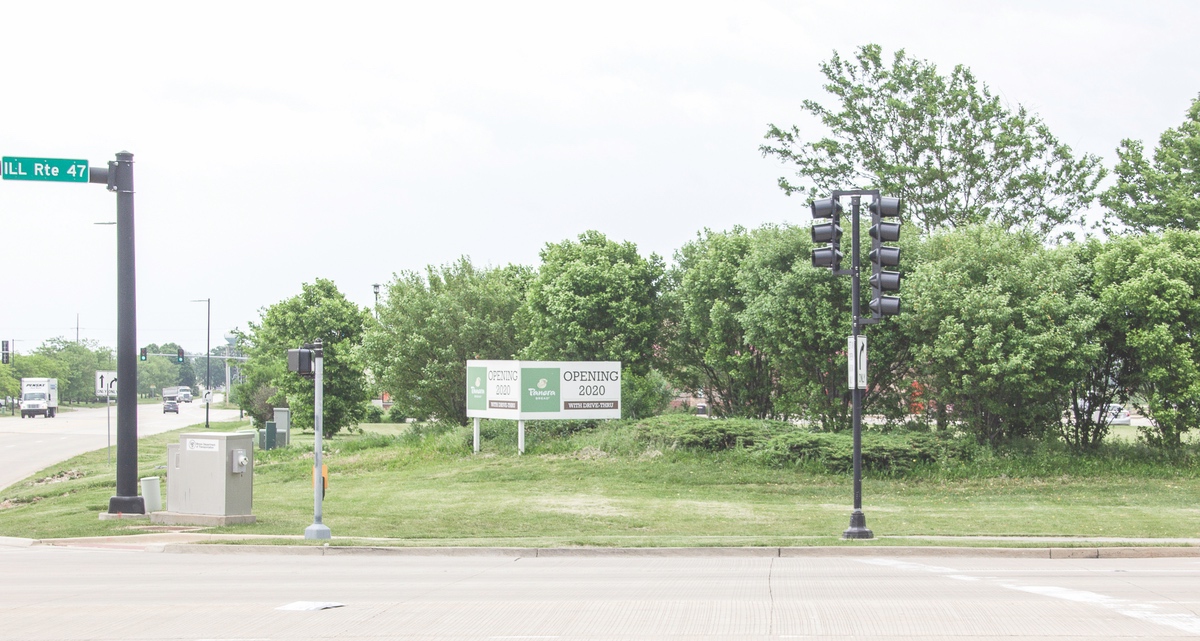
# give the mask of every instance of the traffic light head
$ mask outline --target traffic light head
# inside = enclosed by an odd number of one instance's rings
[[[871,214],[886,218],[894,218],[900,216],[902,202],[900,198],[882,196],[872,202],[870,206]]]
[[[828,243],[824,246],[812,248],[811,257],[813,267],[825,267],[837,272],[840,267],[840,262],[843,255],[840,251],[840,239],[842,235],[842,230],[839,223],[842,206],[835,198],[813,200],[811,204],[812,215],[815,220],[826,220],[830,221],[814,223],[811,228],[811,234],[814,245]]]
[[[148,348],[140,348],[139,359],[141,361],[147,361],[148,357]]]
[[[9,341],[0,341],[0,363],[4,364],[8,364],[10,360],[9,351]]]
[[[837,220],[843,210],[840,202],[832,198],[814,200],[811,204],[812,215],[814,219],[823,218]]]
[[[287,357],[288,367],[289,371],[295,372],[302,376],[307,378],[316,376],[313,366],[314,355],[313,350],[302,348],[288,350]]]
[[[177,357],[176,359],[177,363],[185,363],[185,354],[183,349],[180,347],[177,351]]]
[[[900,263],[900,247],[884,246],[883,242],[895,242],[899,240],[901,223],[881,220],[885,218],[896,218],[900,215],[902,202],[899,198],[881,196],[872,201],[869,207],[873,224],[868,232],[872,240],[872,248],[869,255],[873,270],[869,280],[872,291],[872,298],[868,306],[875,318],[900,314],[900,298],[896,296],[887,296],[882,292],[894,292],[900,290],[901,274],[897,271],[885,271],[883,267],[898,267]]]

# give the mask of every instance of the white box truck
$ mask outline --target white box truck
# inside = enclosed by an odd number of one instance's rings
[[[177,386],[172,387],[166,387],[162,388],[162,401],[171,400],[178,401],[179,394],[181,388]]]
[[[38,416],[49,418],[54,418],[59,404],[58,385],[57,379],[49,378],[22,378],[21,383],[20,409],[22,418]]]

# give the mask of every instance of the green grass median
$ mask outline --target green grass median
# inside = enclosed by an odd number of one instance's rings
[[[851,496],[844,435],[801,435],[797,426],[761,421],[727,422],[679,415],[579,428],[546,423],[530,426],[526,455],[517,455],[514,422],[485,421],[482,453],[471,454],[471,427],[432,425],[364,425],[362,434],[339,435],[324,442],[330,481],[323,517],[339,544],[434,546],[634,546],[833,545],[848,524]],[[880,544],[920,544],[887,536],[1050,536],[1171,538],[1200,536],[1200,477],[1195,449],[1168,456],[1132,444],[1116,444],[1089,455],[1038,444],[999,453],[956,441],[917,436],[866,434],[863,441],[872,461],[863,482],[864,510]],[[100,449],[50,468],[0,492],[0,535],[35,538],[132,534],[149,531],[147,522],[98,520],[115,488],[115,473]],[[311,438],[296,434],[291,448],[255,452],[254,502],[255,524],[205,530],[220,533],[296,536],[312,521]],[[139,476],[166,476],[166,445],[193,428],[141,439],[139,446]],[[213,423],[213,429],[232,431],[249,423]]]

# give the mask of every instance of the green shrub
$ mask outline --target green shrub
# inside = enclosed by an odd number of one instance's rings
[[[894,475],[904,475],[919,465],[939,462],[969,460],[972,451],[970,444],[952,439],[940,439],[929,434],[902,432],[885,434],[868,432],[862,435],[862,460],[864,469]],[[851,471],[853,466],[853,436],[847,433],[810,432],[805,430],[794,430],[771,438],[757,448],[764,458],[776,464],[795,464],[801,462],[816,462],[831,472],[842,473]]]
[[[382,423],[384,414],[382,408],[372,403],[368,403],[364,412],[364,422],[369,423]]]
[[[407,418],[403,409],[400,405],[393,405],[386,414],[386,422],[391,423],[404,423]]]
[[[635,426],[642,438],[669,446],[715,451],[755,445],[787,424],[749,419],[719,419],[675,413],[670,413],[637,422]]]

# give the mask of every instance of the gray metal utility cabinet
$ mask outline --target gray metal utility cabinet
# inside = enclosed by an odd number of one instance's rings
[[[254,445],[254,433],[217,433],[207,432],[180,435],[180,443],[168,445],[167,482],[167,511],[151,513],[151,522],[164,524],[221,525],[252,523],[256,521],[252,513]]]

